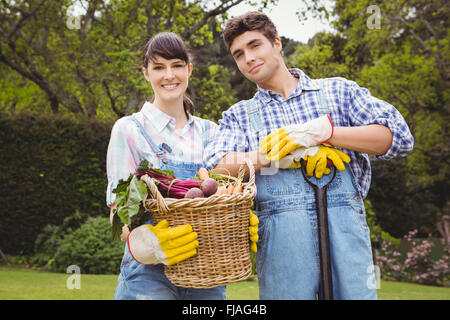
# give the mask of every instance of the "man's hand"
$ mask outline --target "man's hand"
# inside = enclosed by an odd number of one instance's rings
[[[155,264],[162,263],[166,265],[173,265],[191,257],[197,253],[196,249],[199,244],[197,240],[197,233],[193,232],[192,226],[188,224],[169,228],[167,220],[162,220],[155,226],[148,224],[142,225],[132,230],[128,237],[128,244],[129,250],[134,259],[139,262],[145,264]]]
[[[311,176],[315,173],[316,178],[320,179],[324,174],[328,174],[330,171],[327,167],[327,160],[330,159],[333,163],[337,170],[344,171],[345,167],[344,163],[349,163],[351,159],[347,154],[335,148],[324,146],[320,146],[320,148],[316,155],[307,155],[307,161],[306,170],[307,176]]]
[[[268,153],[268,159],[274,161],[282,159],[293,150],[303,147],[312,147],[325,142],[331,138],[333,134],[333,124],[329,116],[322,116],[320,117],[305,123],[286,126],[272,132],[264,139],[260,143],[260,153]]]
[[[293,169],[300,168],[301,166],[301,160],[304,159],[306,160],[308,156],[312,156],[316,155],[319,150],[320,146],[314,146],[316,147],[304,148],[299,148],[292,151],[284,157],[278,161],[272,161],[272,164],[276,167],[282,169]]]

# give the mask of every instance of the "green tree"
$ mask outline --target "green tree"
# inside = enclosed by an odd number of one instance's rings
[[[449,48],[450,36],[449,19],[450,7],[447,1],[404,0],[391,2],[362,0],[358,1],[337,0],[333,8],[327,8],[322,1],[311,1],[306,9],[331,21],[336,33],[316,35],[313,48],[299,47],[289,60],[293,64],[299,65],[315,77],[340,75],[349,78],[368,88],[372,94],[393,104],[405,117],[415,138],[415,148],[407,158],[389,162],[373,161],[374,174],[372,186],[369,196],[381,225],[397,236],[406,233],[406,226],[419,229],[424,234],[433,230],[439,217],[450,210],[446,194],[449,178],[448,168],[449,148],[449,104],[450,52]],[[305,17],[307,10],[301,10],[298,16]]]
[[[200,46],[212,41],[212,33],[207,23],[216,19],[225,19],[227,10],[243,1],[250,4],[251,0],[192,1],[172,0],[168,1],[158,0],[137,1],[103,0],[84,1],[78,0],[32,0],[28,1],[6,0],[0,3],[0,62],[3,69],[1,73],[15,72],[23,79],[32,83],[41,90],[29,90],[26,94],[39,97],[44,95],[49,104],[44,111],[56,113],[67,112],[77,116],[115,118],[125,115],[140,107],[151,91],[141,73],[141,51],[144,44],[151,36],[160,31],[173,31],[181,35],[191,47]],[[84,14],[80,16],[73,16],[74,5],[84,9]],[[266,6],[275,0],[266,0],[259,3],[260,8]],[[13,103],[10,97],[4,97],[8,109]],[[210,79],[217,76],[210,73]],[[18,86],[19,81],[15,80],[14,84]]]

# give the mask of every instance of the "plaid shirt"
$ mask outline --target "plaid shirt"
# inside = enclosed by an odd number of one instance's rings
[[[254,102],[259,105],[262,122],[262,130],[257,135],[250,126],[247,101],[240,101],[223,113],[216,139],[204,150],[204,166],[209,169],[215,166],[228,152],[247,152],[259,149],[259,141],[269,134],[273,130],[292,124],[304,123],[318,117],[319,98],[317,93],[319,89],[318,80],[311,79],[298,69],[291,69],[290,72],[299,79],[298,85],[292,94],[286,99],[276,93],[259,87],[254,97]],[[393,137],[392,147],[385,154],[376,158],[385,160],[395,157],[406,156],[413,148],[414,140],[404,119],[397,109],[388,103],[372,96],[368,90],[359,86],[353,81],[338,77],[325,79],[322,84],[333,124],[337,127],[361,126],[372,124],[380,124],[386,126],[392,131]],[[366,197],[369,190],[371,179],[371,169],[368,155],[350,150],[341,149],[351,157],[350,165],[357,181],[362,196]]]
[[[159,145],[164,142],[170,146],[172,151],[167,157],[172,160],[196,163],[202,163],[202,158],[204,147],[207,143],[213,139],[217,130],[217,124],[208,120],[189,115],[188,124],[182,129],[175,129],[175,119],[148,102],[145,102],[140,112],[134,113],[133,116],[140,122],[155,144]],[[107,161],[106,165],[108,181],[108,185],[106,193],[106,202],[108,206],[113,203],[115,199],[115,194],[111,192],[116,186],[119,180],[128,178],[129,174],[134,172],[142,159],[147,159],[154,167],[159,168],[159,161],[157,161],[156,153],[151,147],[140,131],[135,123],[128,117],[132,116],[125,116],[116,121],[112,129],[107,154]]]

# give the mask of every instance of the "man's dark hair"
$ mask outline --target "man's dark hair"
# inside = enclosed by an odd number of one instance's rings
[[[231,46],[235,38],[248,31],[259,31],[268,39],[273,43],[275,39],[278,35],[277,30],[273,22],[269,18],[268,16],[263,13],[252,11],[244,14],[231,19],[227,22],[223,34],[223,38],[226,46],[229,51]]]

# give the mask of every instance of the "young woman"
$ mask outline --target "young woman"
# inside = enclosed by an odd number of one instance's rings
[[[193,104],[185,95],[192,69],[187,49],[182,39],[174,33],[163,32],[156,35],[147,43],[144,50],[143,75],[151,85],[154,93],[154,101],[145,103],[139,112],[120,118],[113,126],[107,154],[107,174],[108,178],[107,203],[111,209],[115,207],[113,190],[120,179],[126,179],[136,168],[142,159],[146,159],[156,168],[173,170],[177,178],[190,179],[195,176],[202,163],[202,154],[207,142],[214,138],[217,125],[210,121],[193,116],[194,108]],[[115,295],[115,299],[225,299],[225,286],[206,289],[184,288],[173,285],[164,275],[164,265],[177,263],[195,254],[198,244],[195,231],[188,225],[172,228],[163,223],[153,226],[151,219],[146,224],[135,229],[130,233],[124,230],[123,238],[128,236]],[[161,234],[171,234],[181,240],[180,247],[172,248],[162,245]]]

